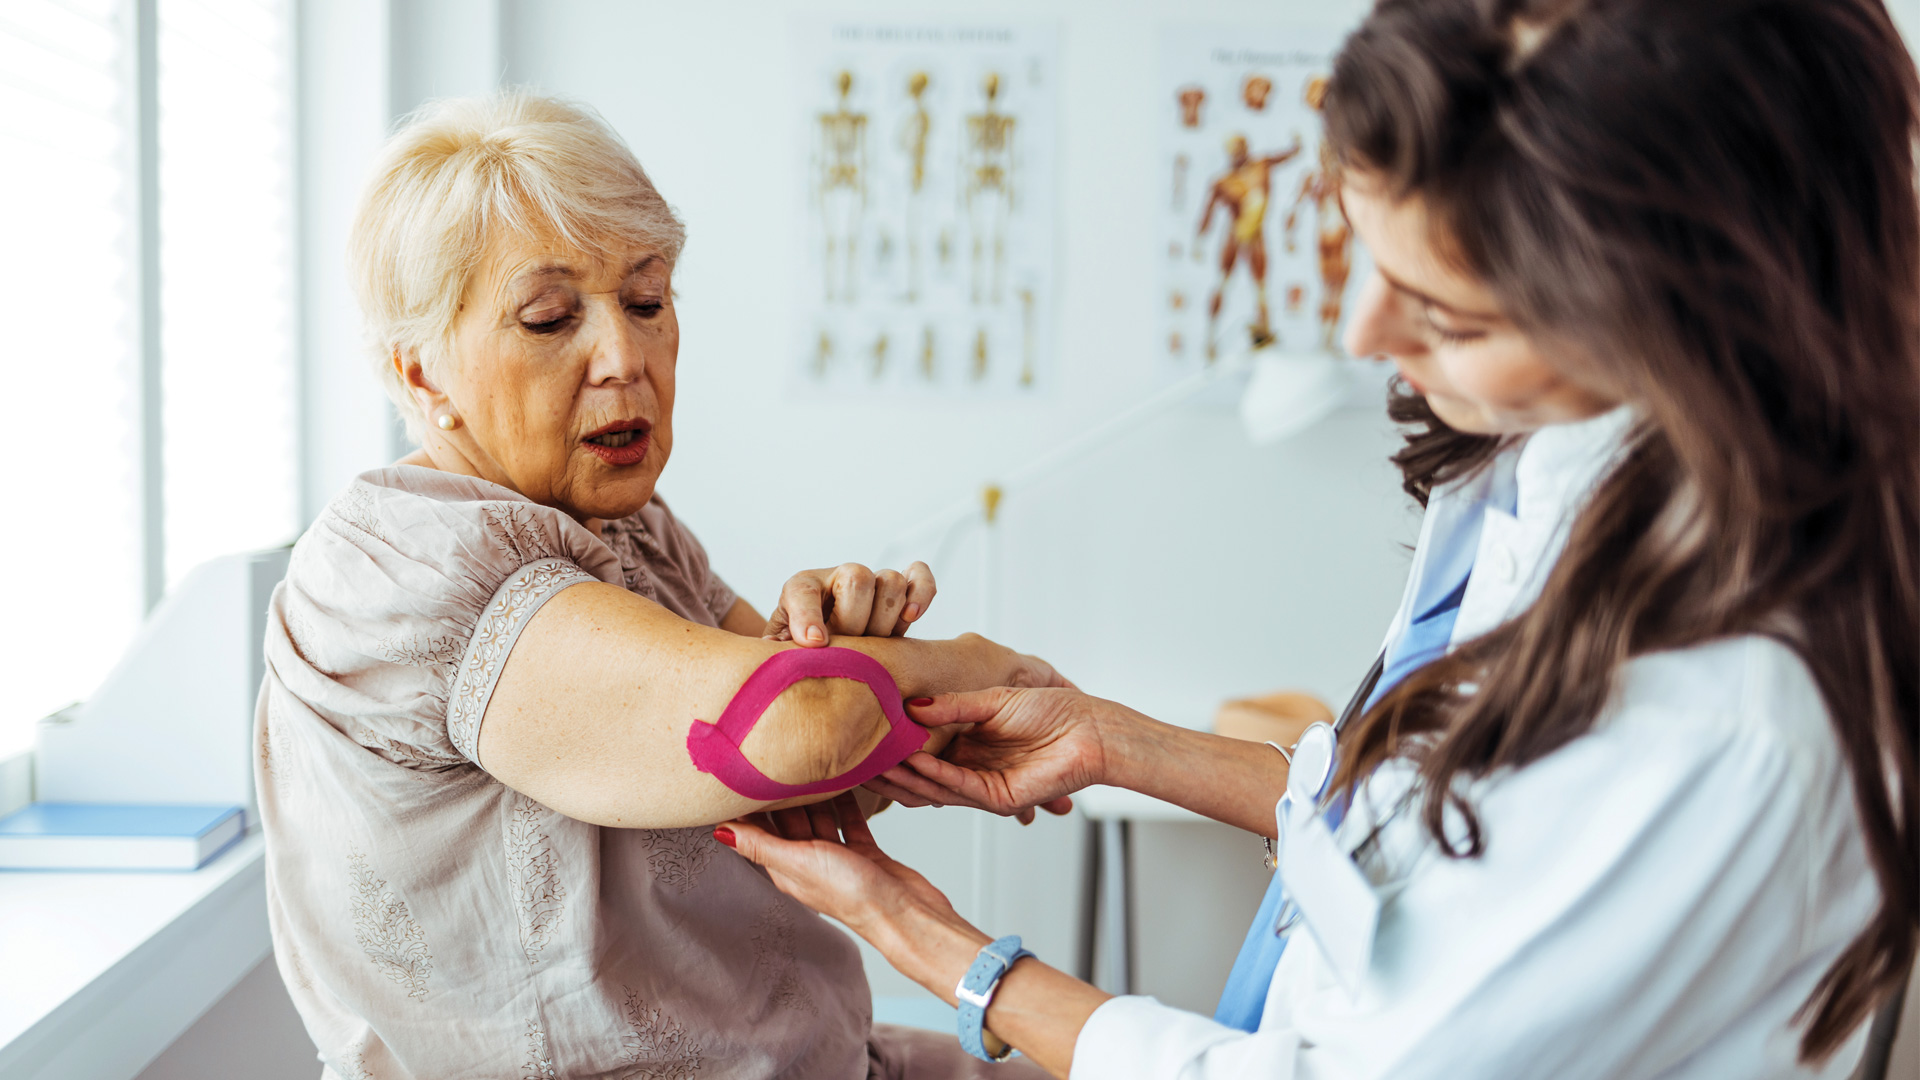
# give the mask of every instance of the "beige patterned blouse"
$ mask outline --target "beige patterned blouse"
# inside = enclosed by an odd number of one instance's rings
[[[474,763],[479,720],[513,641],[540,604],[570,584],[596,580],[618,584],[702,625],[716,625],[736,600],[693,537],[658,500],[596,536],[569,517],[487,482],[409,465],[367,472],[330,505],[295,547],[287,578],[274,595],[266,643],[267,675],[257,720],[256,782],[266,836],[270,916],[279,968],[330,1072],[345,1080],[405,1078],[718,1078],[867,1076],[871,1001],[856,949],[846,935],[774,889],[758,869],[714,842],[707,828],[614,830],[572,820],[500,784]]]

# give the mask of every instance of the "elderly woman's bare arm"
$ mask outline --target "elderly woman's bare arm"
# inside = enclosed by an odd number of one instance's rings
[[[508,785],[576,819],[617,827],[671,827],[713,823],[774,806],[736,793],[695,767],[686,748],[692,720],[715,721],[752,671],[789,644],[753,639],[696,624],[615,586],[590,582],[564,589],[537,612],[514,645],[486,709],[478,739],[480,765]],[[864,758],[886,736],[889,726],[872,691],[862,682],[831,678],[801,680],[777,697],[743,741],[740,749],[761,773],[784,784],[810,783],[841,775]],[[948,641],[878,638],[837,638],[832,644],[866,653],[888,668],[903,696],[1051,680],[1048,667],[974,635]]]

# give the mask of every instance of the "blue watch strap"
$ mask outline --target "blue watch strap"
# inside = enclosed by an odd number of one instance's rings
[[[985,1013],[1002,978],[1017,960],[1035,955],[1024,949],[1019,935],[1009,935],[982,947],[973,963],[954,990],[958,1005],[958,1038],[963,1049],[974,1057],[991,1062],[1004,1061],[1010,1052],[1011,1047],[996,1056],[988,1052],[984,1040]]]

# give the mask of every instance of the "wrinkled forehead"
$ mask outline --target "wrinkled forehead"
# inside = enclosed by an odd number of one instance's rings
[[[549,282],[566,282],[589,292],[616,289],[637,276],[663,286],[671,274],[671,263],[657,245],[636,237],[609,236],[579,243],[550,229],[524,230],[496,228],[483,248],[467,290],[469,299],[518,294]]]

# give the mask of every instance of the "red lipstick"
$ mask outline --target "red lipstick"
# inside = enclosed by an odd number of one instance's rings
[[[587,435],[580,445],[607,463],[616,467],[636,464],[643,460],[650,446],[650,423],[644,420],[634,419],[613,422]]]

